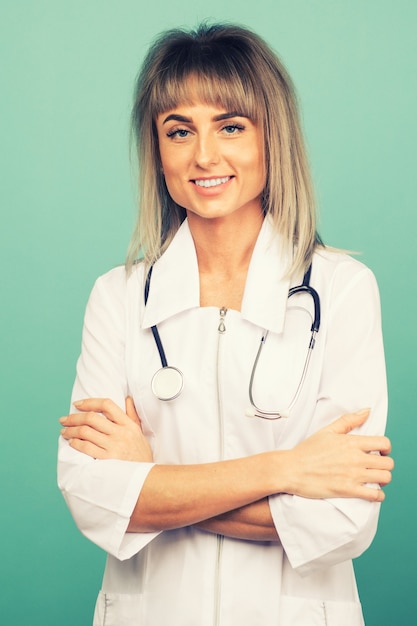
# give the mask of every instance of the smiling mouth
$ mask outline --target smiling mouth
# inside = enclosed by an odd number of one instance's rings
[[[233,177],[230,176],[226,176],[226,177],[207,179],[196,179],[192,182],[196,185],[200,187],[208,188],[218,186],[227,182]]]

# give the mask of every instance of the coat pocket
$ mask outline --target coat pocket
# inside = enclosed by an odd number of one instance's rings
[[[281,600],[279,626],[364,626],[364,622],[360,602],[332,601],[323,601],[315,599],[302,598],[289,596],[282,596]]]
[[[96,603],[93,626],[133,626],[131,625],[140,626],[145,624],[142,618],[142,594],[130,594],[108,593],[100,591]]]

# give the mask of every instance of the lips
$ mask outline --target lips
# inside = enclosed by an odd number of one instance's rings
[[[193,181],[196,186],[206,188],[210,188],[218,186],[226,183],[233,177],[229,176],[228,176],[223,177],[206,179],[196,179]]]

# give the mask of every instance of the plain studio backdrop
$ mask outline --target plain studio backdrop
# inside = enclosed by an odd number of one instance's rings
[[[0,623],[11,626],[89,626],[106,556],[78,533],[56,486],[55,467],[59,417],[68,411],[86,301],[96,276],[123,262],[135,214],[135,183],[129,156],[129,118],[134,80],[150,41],[159,31],[179,25],[194,26],[204,18],[248,25],[265,38],[284,60],[297,88],[320,209],[320,231],[326,243],[362,252],[360,257],[376,274],[381,292],[390,399],[388,434],[393,440],[396,469],[382,509],[378,534],[371,548],[355,564],[367,626],[417,625],[416,563],[417,559],[415,488],[417,308],[416,255],[417,36],[417,3],[413,0],[261,0],[255,2],[186,0],[145,2],[141,0],[1,0],[0,11],[1,263],[1,558]]]

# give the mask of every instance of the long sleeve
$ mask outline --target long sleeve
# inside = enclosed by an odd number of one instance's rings
[[[132,556],[154,538],[155,534],[132,534],[126,532],[130,517],[144,482],[153,464],[149,463],[137,463],[115,460],[96,460],[76,451],[61,437],[59,442],[58,465],[58,484],[77,525],[83,534],[106,551],[122,560]],[[92,397],[110,397],[123,409],[128,391],[125,362],[126,322],[126,277],[124,268],[118,268],[97,280],[87,306],[84,323],[81,354],[77,364],[77,373],[71,401]]]
[[[316,431],[343,413],[355,411],[367,407],[371,407],[371,415],[360,430],[361,434],[382,435],[385,427],[387,408],[386,379],[380,315],[379,294],[373,274],[366,267],[350,262],[341,262],[335,272],[324,303],[323,320],[325,328],[323,363],[318,397],[309,434]],[[370,545],[376,531],[379,511],[379,504],[353,499],[310,500],[295,496],[283,494],[270,498],[271,512],[286,554],[293,568],[303,575],[309,574],[316,569],[333,565],[358,556]],[[326,293],[325,284],[319,292]]]

